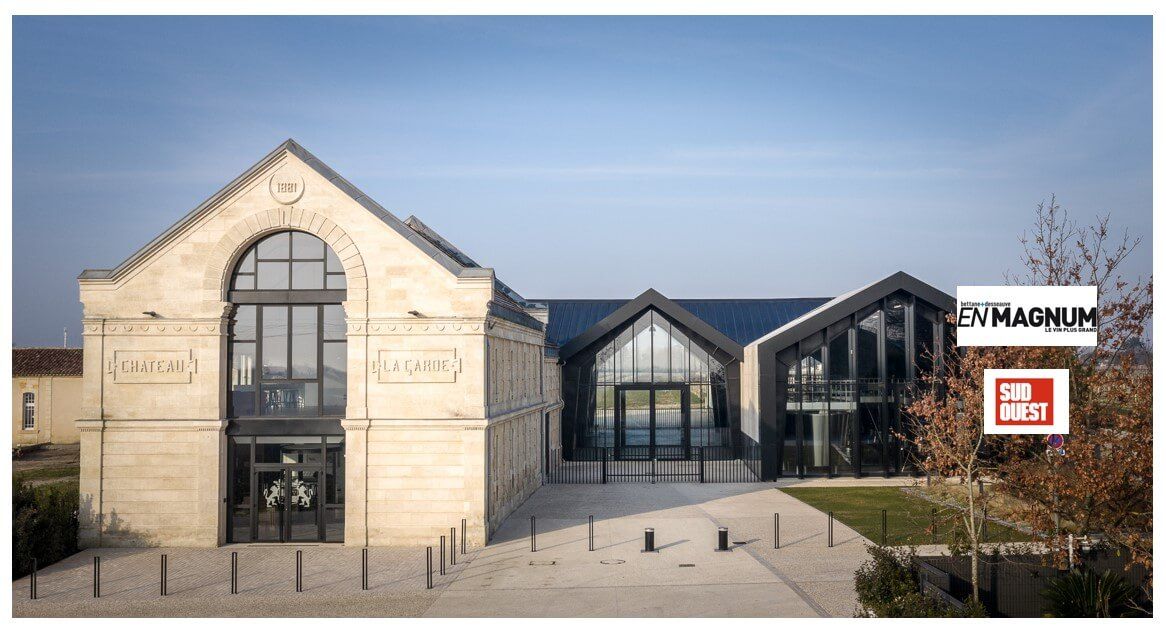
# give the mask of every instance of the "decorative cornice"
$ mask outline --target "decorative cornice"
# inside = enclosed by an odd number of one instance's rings
[[[83,324],[83,335],[146,335],[186,336],[197,335],[201,336],[218,335],[225,333],[223,318],[193,319],[162,319],[158,318],[142,319],[123,319],[85,320]]]
[[[347,327],[348,334],[389,335],[482,335],[485,329],[486,323],[484,319],[459,318],[372,318],[348,322]]]

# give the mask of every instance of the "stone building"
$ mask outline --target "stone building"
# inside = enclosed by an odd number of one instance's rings
[[[469,541],[478,543],[541,483],[542,431],[559,420],[556,364],[545,360],[544,325],[525,312],[522,297],[415,219],[399,220],[294,142],[287,141],[113,270],[87,270],[80,276],[86,376],[81,417],[81,536],[83,544],[212,546],[228,542],[298,540],[342,541],[357,546],[430,542],[466,518]]]
[[[82,371],[82,348],[15,348],[12,357],[13,374],[12,383],[12,441],[14,446],[26,446],[50,443],[57,444],[76,444],[79,438],[75,422],[81,415]]]
[[[722,459],[744,463],[757,480],[785,475],[898,473],[903,458],[886,443],[896,424],[893,409],[921,365],[920,354],[941,338],[952,298],[902,273],[836,299],[672,300],[650,289],[633,300],[527,300],[414,216],[401,221],[290,139],[114,269],[86,270],[79,279],[84,315],[84,384],[81,416],[81,536],[83,545],[214,545],[259,541],[324,541],[356,546],[430,543],[466,519],[469,542],[480,545],[556,468],[599,462]]]

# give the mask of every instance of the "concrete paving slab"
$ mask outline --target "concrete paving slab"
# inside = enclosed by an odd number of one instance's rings
[[[360,549],[333,545],[304,546],[304,593],[294,592],[295,546],[233,546],[215,549],[101,549],[85,551],[39,572],[39,600],[28,600],[28,578],[13,581],[14,616],[264,616],[595,617],[789,617],[852,616],[855,608],[853,573],[866,558],[866,538],[837,521],[834,525],[834,547],[827,547],[827,515],[777,489],[800,481],[777,483],[733,484],[680,484],[545,485],[504,522],[487,547],[462,556],[445,577],[434,573],[435,589],[425,590],[423,548],[370,548],[370,591],[360,591]],[[241,594],[229,595],[230,552],[239,552]],[[158,595],[159,557],[168,553],[170,596]],[[102,598],[92,598],[92,556],[102,556]],[[729,528],[731,551],[716,551],[717,527]],[[655,528],[656,553],[642,553],[644,529]],[[595,517],[595,551],[588,551],[587,515]],[[773,513],[781,515],[781,548],[774,549]],[[530,516],[536,516],[537,551],[530,551]],[[870,480],[873,485],[906,484],[904,480]]]

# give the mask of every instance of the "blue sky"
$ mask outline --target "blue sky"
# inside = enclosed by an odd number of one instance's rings
[[[75,278],[83,268],[114,266],[289,136],[294,138],[398,216],[417,215],[528,297],[632,297],[650,286],[677,298],[823,296],[839,294],[901,269],[952,293],[957,284],[997,284],[1020,260],[1016,236],[1031,223],[1033,207],[1052,192],[1079,221],[1112,212],[1114,224],[1146,238],[1126,273],[1149,275],[1152,179],[1151,22],[1149,18],[36,18],[14,19],[14,344],[58,345],[65,326],[78,344],[81,312]]]

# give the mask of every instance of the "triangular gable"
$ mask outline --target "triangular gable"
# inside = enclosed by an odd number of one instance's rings
[[[738,360],[743,359],[743,347],[706,322],[655,290],[648,289],[636,298],[627,302],[597,323],[562,346],[559,355],[565,360],[585,349],[610,333],[626,325],[645,309],[654,308],[668,317]]]
[[[883,298],[901,290],[913,295],[949,313],[955,311],[955,299],[946,293],[903,272],[899,271],[888,277],[837,297],[751,343],[749,346],[757,346],[760,352],[777,351],[793,344],[814,333]]]
[[[454,275],[460,277],[488,277],[492,273],[488,268],[468,267],[464,266],[419,235],[391,213],[377,203],[292,139],[288,139],[217,192],[192,210],[177,222],[113,269],[91,269],[83,271],[79,279],[111,279],[117,277],[181,234],[185,228],[196,221],[208,211],[233,195],[243,186],[247,185],[255,175],[268,168],[282,157],[284,151],[295,156],[399,234]]]

